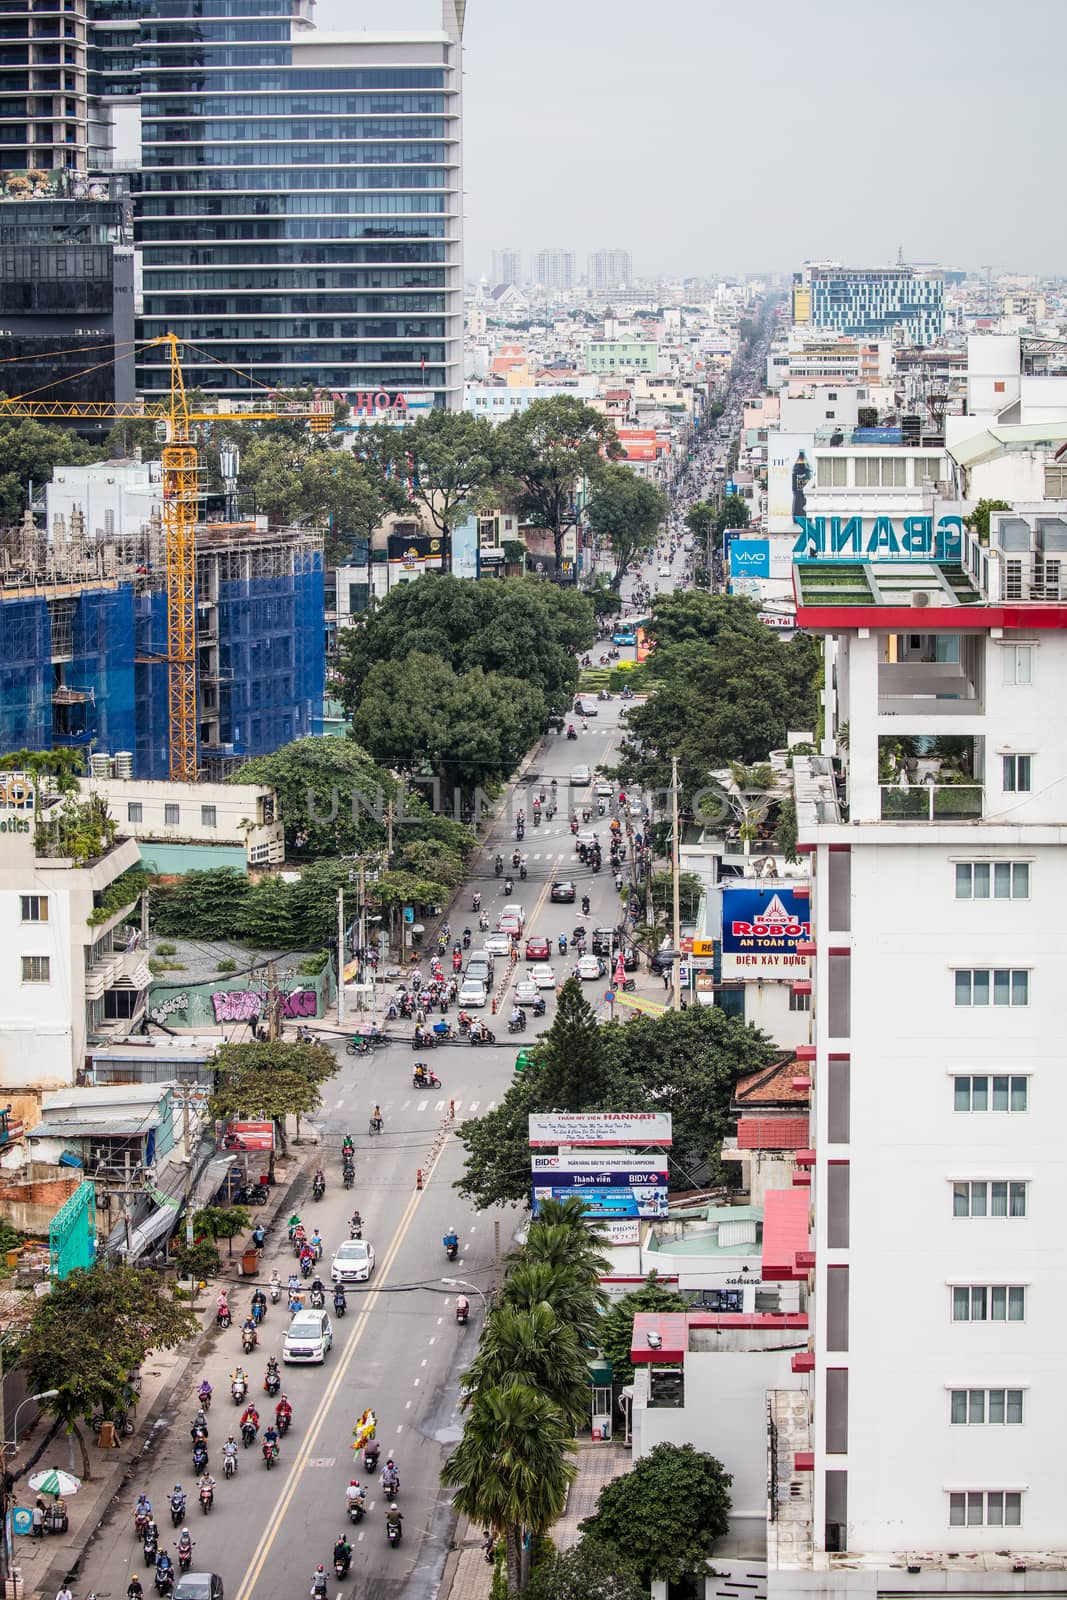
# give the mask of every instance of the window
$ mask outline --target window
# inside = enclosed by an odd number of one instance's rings
[[[1027,1182],[1001,1180],[970,1180],[953,1182],[953,1217],[1025,1217]]]
[[[907,457],[886,457],[857,457],[855,461],[855,483],[857,487],[906,487]]]
[[[789,1012],[809,1012],[811,1008],[811,995],[807,993],[801,994],[796,994],[790,991],[789,998]]]
[[[991,1003],[996,1006],[1014,1006],[1027,1005],[1029,1001],[1029,972],[1024,969],[958,969],[955,973],[955,1005],[960,1006],[987,1006]]]
[[[1046,465],[1044,469],[1044,497],[1051,499],[1067,499],[1067,464],[1063,465]]]
[[[950,1525],[955,1527],[972,1526],[1019,1526],[1021,1522],[1021,1493],[1016,1491],[990,1491],[959,1492],[950,1494]]]
[[[817,484],[819,488],[830,487],[847,487],[847,472],[848,462],[846,457],[836,457],[820,456],[817,460]]]
[[[956,862],[955,867],[955,895],[957,899],[1029,899],[1029,862]]]
[[[20,895],[20,909],[21,921],[25,923],[44,923],[49,921],[48,900],[47,895]]]
[[[217,814],[215,805],[201,805],[201,826],[209,828],[214,828],[217,824]]]
[[[50,956],[23,956],[21,959],[22,983],[50,983]]]
[[[143,807],[141,802],[128,802],[127,807],[127,819],[129,823],[138,824],[143,821]]]
[[[166,803],[164,809],[164,822],[165,826],[177,826],[180,822],[180,808],[178,804],[172,803]]]
[[[950,1410],[950,1420],[953,1425],[1022,1424],[1023,1391],[1019,1389],[955,1389],[951,1391]]]
[[[1029,792],[1031,788],[1031,757],[1027,755],[1006,755],[1002,757],[1003,769],[1003,788],[1005,792]]]
[[[1033,682],[1033,666],[1034,646],[1029,644],[1014,644],[1000,647],[1002,674],[1002,684],[1009,686],[1030,686]]]
[[[954,1081],[954,1110],[958,1112],[1025,1112],[1028,1108],[1028,1080],[1026,1076],[1008,1075],[977,1075],[973,1076],[955,1076]]]
[[[936,484],[942,476],[940,459],[936,457],[915,457],[913,461],[914,483],[915,488],[922,488],[925,479],[929,479]]]
[[[1025,1315],[1025,1290],[1024,1286],[989,1285],[964,1285],[951,1288],[953,1322],[1022,1321]]]

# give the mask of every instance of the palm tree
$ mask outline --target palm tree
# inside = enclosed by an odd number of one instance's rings
[[[517,1259],[573,1268],[583,1282],[594,1283],[610,1271],[610,1265],[599,1250],[604,1235],[592,1232],[584,1223],[576,1227],[572,1222],[546,1220],[543,1215],[530,1227],[525,1246]],[[569,1199],[554,1204],[568,1206],[582,1203]]]
[[[588,1413],[590,1396],[588,1367],[577,1329],[564,1323],[549,1304],[543,1301],[526,1310],[502,1305],[492,1311],[485,1325],[474,1362],[465,1375],[468,1406],[479,1391],[494,1387],[506,1390],[521,1384],[552,1399],[575,1429]]]
[[[543,1534],[564,1511],[568,1487],[576,1475],[570,1424],[553,1401],[527,1385],[519,1384],[506,1388],[492,1387],[482,1390],[468,1416],[461,1441],[442,1469],[441,1484],[454,1491],[452,1506],[476,1523],[506,1538],[508,1587],[517,1592],[522,1586],[521,1554],[523,1533]]]
[[[529,1310],[542,1303],[548,1305],[561,1323],[574,1328],[583,1346],[597,1343],[601,1311],[608,1299],[599,1286],[592,1287],[571,1268],[544,1262],[528,1262],[520,1258],[511,1269],[502,1287],[499,1304],[517,1310]]]

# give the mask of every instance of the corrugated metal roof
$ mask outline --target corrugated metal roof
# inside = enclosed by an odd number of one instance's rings
[[[135,1137],[159,1126],[160,1116],[157,1110],[140,1117],[125,1118],[121,1117],[105,1120],[44,1118],[26,1136],[31,1139],[48,1138],[75,1140],[88,1138]]]
[[[797,1150],[807,1146],[809,1138],[809,1120],[807,1116],[786,1116],[742,1117],[738,1125],[737,1143],[739,1149]]]

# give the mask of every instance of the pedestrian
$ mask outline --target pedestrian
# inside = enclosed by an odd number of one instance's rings
[[[32,1511],[31,1538],[40,1539],[44,1537],[44,1527],[45,1509],[43,1500],[38,1496]]]
[[[665,969],[663,973],[663,981],[665,990],[669,990],[671,986],[671,973],[669,969]]]
[[[72,1593],[65,1579],[56,1595],[56,1600],[73,1600]]]

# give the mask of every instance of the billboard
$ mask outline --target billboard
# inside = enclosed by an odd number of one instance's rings
[[[795,533],[794,517],[807,513],[807,490],[813,474],[814,433],[769,433],[767,444],[767,505],[765,527],[769,533]]]
[[[560,1200],[575,1197],[582,1199],[592,1217],[629,1218],[656,1218],[668,1215],[667,1186],[663,1186],[566,1188],[554,1185],[534,1185],[532,1189],[532,1205],[534,1218],[538,1215],[541,1202],[549,1199]]]
[[[770,576],[770,543],[768,539],[748,539],[738,538],[729,543],[729,569],[731,577],[761,578]]]
[[[610,1247],[640,1244],[640,1226],[637,1218],[602,1218],[598,1219],[601,1230],[606,1236],[606,1244]]]
[[[619,1113],[601,1112],[579,1113],[554,1112],[529,1115],[529,1143],[531,1147],[556,1147],[563,1145],[594,1147],[614,1147],[654,1145],[668,1147],[672,1144],[670,1114],[653,1112]]]
[[[840,556],[849,560],[897,559],[907,557],[949,561],[962,559],[964,514],[971,514],[963,502],[938,502],[934,514],[901,515],[897,513],[882,515],[872,512],[845,515],[803,514],[797,517],[794,529],[793,556],[827,558]]]
[[[722,975],[793,978],[805,975],[809,969],[809,958],[796,953],[798,944],[810,938],[810,916],[809,897],[789,888],[723,884]]]
[[[636,1156],[631,1152],[598,1151],[589,1155],[572,1149],[567,1154],[534,1152],[531,1156],[531,1168],[534,1176],[545,1173],[556,1173],[566,1169],[568,1173],[602,1174],[616,1172],[624,1173],[636,1170],[654,1170],[666,1177],[666,1165],[659,1157]]]
[[[554,1170],[548,1173],[535,1171],[531,1175],[533,1184],[546,1184],[563,1189],[573,1189],[577,1187],[630,1188],[635,1187],[653,1187],[667,1185],[668,1175],[666,1169],[642,1168],[639,1159],[632,1169],[603,1171],[589,1170],[578,1171]]]
[[[234,1121],[228,1125],[221,1143],[226,1150],[250,1151],[271,1151],[274,1146],[274,1123],[270,1121]]]

